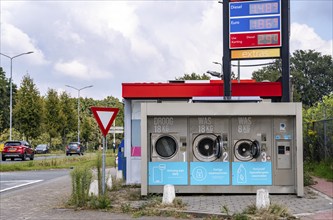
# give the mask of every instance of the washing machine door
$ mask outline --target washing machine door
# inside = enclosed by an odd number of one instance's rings
[[[177,142],[175,138],[169,135],[162,135],[158,137],[153,147],[154,147],[154,152],[162,159],[168,160],[169,159],[175,156],[178,150],[178,146]]]
[[[215,160],[221,157],[222,153],[222,140],[220,136],[219,135],[211,134],[199,134],[194,139],[192,148],[194,157],[199,161],[210,162]]]
[[[260,146],[259,142],[255,140],[253,141],[249,139],[241,139],[236,142],[234,146],[234,154],[237,160],[242,161],[250,161],[260,156]]]

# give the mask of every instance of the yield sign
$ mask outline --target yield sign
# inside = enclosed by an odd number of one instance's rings
[[[118,108],[100,107],[91,107],[91,110],[99,126],[104,137],[106,137],[111,126],[117,115],[119,110]]]

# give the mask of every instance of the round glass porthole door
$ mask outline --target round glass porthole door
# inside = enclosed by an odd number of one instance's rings
[[[249,161],[253,159],[258,157],[260,154],[260,149],[258,141],[253,141],[245,139],[243,140],[241,140],[237,141],[234,147],[234,153],[236,158],[241,161]]]
[[[157,154],[162,158],[167,159],[173,157],[176,153],[178,148],[177,143],[175,139],[169,136],[163,136],[159,138],[158,138],[157,142],[156,140],[155,149]]]
[[[217,159],[216,150],[216,136],[211,134],[203,134],[196,137],[193,143],[193,153],[197,160],[202,161],[213,161]]]

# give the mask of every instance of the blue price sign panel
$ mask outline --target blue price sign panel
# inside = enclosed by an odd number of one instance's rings
[[[233,162],[232,165],[232,185],[272,185],[272,166],[271,162]]]
[[[280,8],[280,0],[273,0],[269,1],[261,1],[241,2],[236,2],[230,3],[230,17],[252,16],[265,15],[280,14],[281,9]]]
[[[188,169],[187,162],[149,162],[149,176],[148,181],[149,185],[164,185],[168,184],[177,185],[187,185],[188,183]]]
[[[280,30],[280,17],[278,16],[273,16],[273,17],[253,18],[240,18],[230,19],[230,33],[241,32],[252,32],[265,31],[269,31]]]
[[[190,185],[229,185],[230,183],[230,173],[229,169],[230,163],[228,162],[191,162],[190,165]]]

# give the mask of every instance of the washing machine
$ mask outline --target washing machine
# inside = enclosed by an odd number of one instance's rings
[[[193,117],[189,119],[190,138],[190,142],[191,146],[189,156],[190,154],[190,161],[197,162],[217,162],[222,161],[223,156],[225,158],[229,151],[228,146],[228,137],[229,127],[228,129],[229,122],[227,118],[219,117],[205,117],[199,116],[201,117]]]
[[[272,119],[265,117],[233,117],[232,120],[232,161],[237,162],[265,162],[271,160],[272,148]]]
[[[152,133],[151,136],[151,161],[169,161],[167,162],[176,161],[184,161],[184,158],[186,154],[186,137],[181,137],[179,133]]]
[[[233,149],[234,160],[232,161],[239,161],[246,162],[253,161],[257,161],[257,160],[261,153],[261,148],[260,143],[258,140],[254,139],[240,139],[238,140],[234,140],[234,144]]]
[[[204,133],[198,134],[194,133],[193,136],[192,152],[193,156],[193,161],[195,161],[210,162],[215,161],[221,157],[224,150],[223,147],[223,143],[221,135],[216,133],[217,134],[211,133]]]

